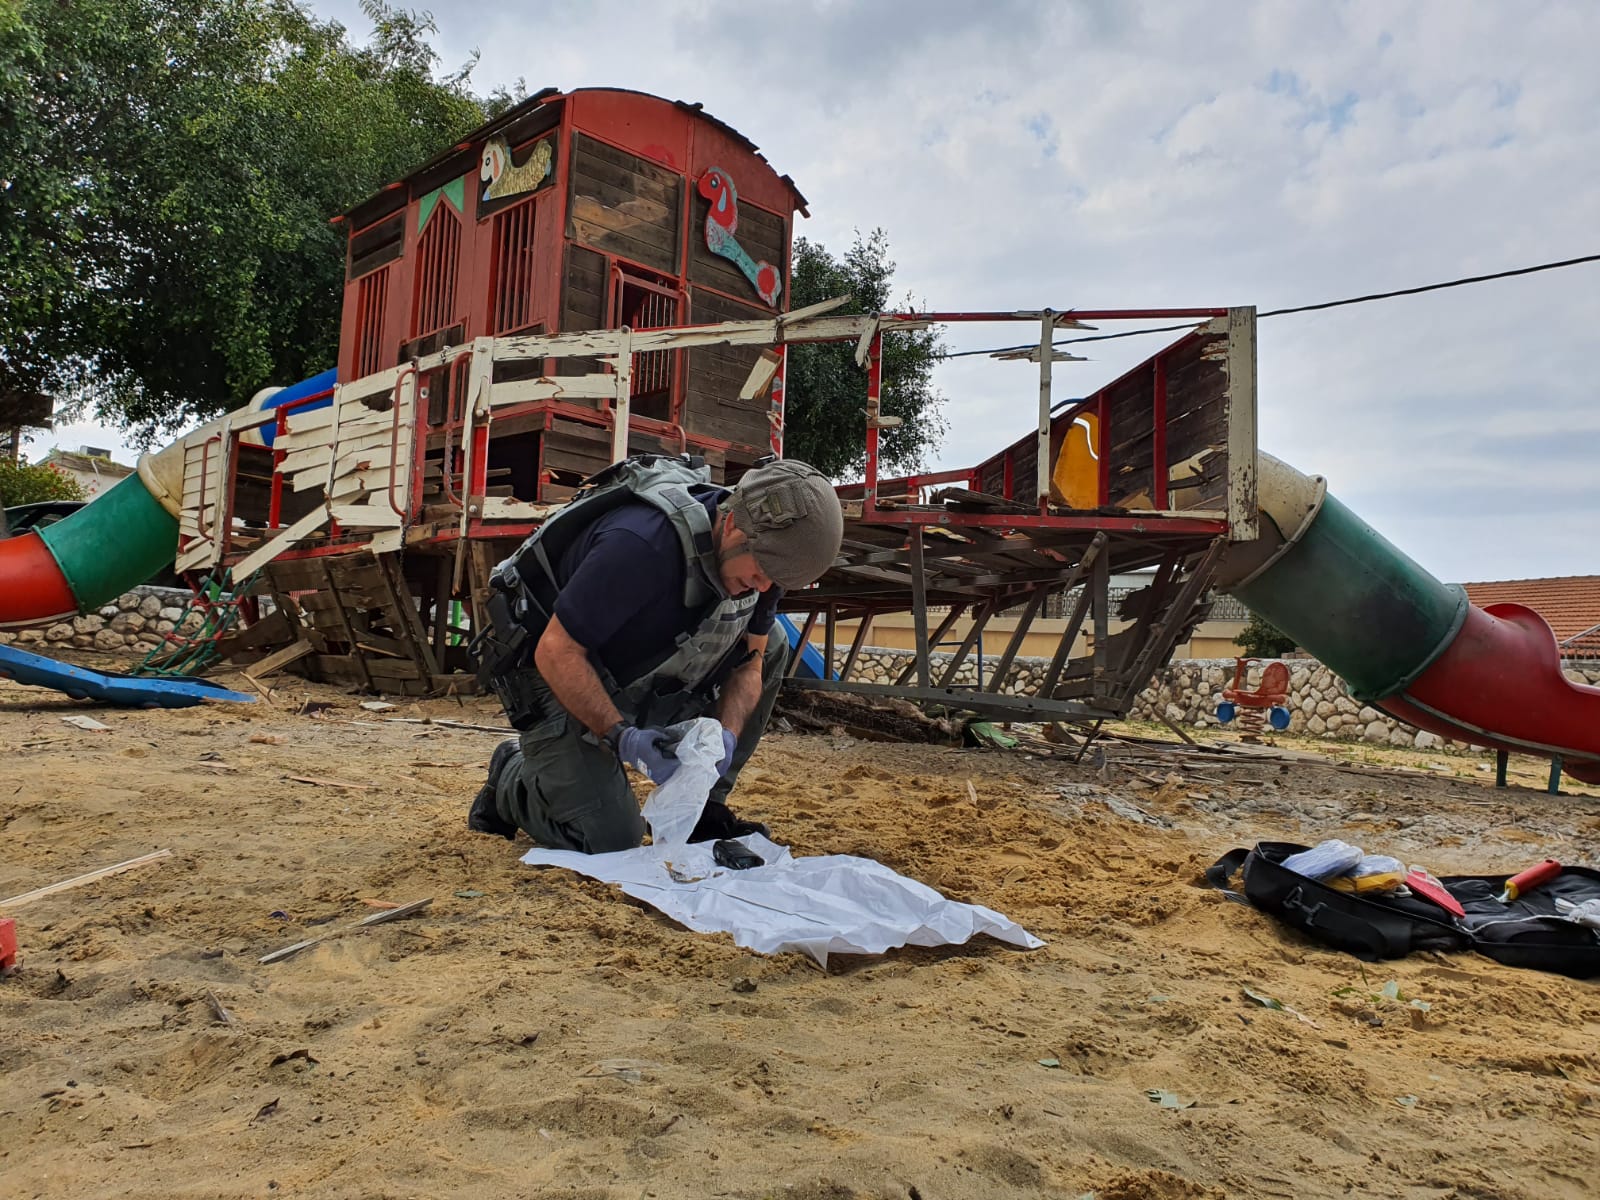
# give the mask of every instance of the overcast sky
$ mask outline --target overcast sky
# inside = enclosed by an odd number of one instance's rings
[[[935,310],[1253,305],[1266,310],[1600,253],[1600,5],[1584,2],[1240,2],[1229,5],[1123,0],[857,1],[665,0],[548,5],[482,0],[437,8],[444,67],[480,52],[473,88],[623,86],[696,102],[747,135],[808,197],[812,217],[796,230],[840,252],[857,229],[886,228],[900,288]],[[1600,263],[1414,298],[1263,321],[1260,330],[1260,446],[1314,474],[1390,540],[1446,580],[1492,579],[1600,572],[1600,397],[1590,365],[1600,332]],[[1037,380],[1026,364],[949,363],[939,377],[950,428],[937,466],[970,466],[1032,428]],[[1089,348],[1092,361],[1057,368],[1059,395],[1089,392],[1161,344],[1148,337]],[[354,0],[315,0],[311,7],[364,40],[369,29]],[[955,349],[1019,341],[1016,326],[954,333]]]

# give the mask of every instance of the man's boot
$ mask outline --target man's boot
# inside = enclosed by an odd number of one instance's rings
[[[495,749],[490,761],[487,781],[474,798],[469,811],[468,828],[473,831],[501,836],[509,840],[514,839],[519,831],[517,826],[501,817],[496,801],[498,783],[507,764],[520,747],[518,739],[512,738],[504,741]]]

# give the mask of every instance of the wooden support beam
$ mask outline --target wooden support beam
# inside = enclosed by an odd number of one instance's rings
[[[830,602],[826,607],[826,619],[824,641],[824,678],[833,678],[837,639],[837,624],[838,620],[837,605]]]
[[[912,606],[915,636],[915,663],[918,686],[924,689],[931,687],[931,676],[928,639],[927,604],[927,580],[923,555],[924,530],[919,526],[911,531],[909,543],[909,561],[912,590]]]
[[[809,611],[797,643],[794,647],[785,674],[792,676],[797,674],[806,648],[809,644],[809,640],[820,614],[818,609],[814,608]]]
[[[930,653],[940,644],[959,618],[970,607],[967,603],[961,602],[951,606],[950,610],[929,639],[929,647]],[[916,663],[912,660],[895,680],[897,687],[907,684],[916,670]]]
[[[991,677],[990,685],[984,690],[998,692],[1004,685],[1005,679],[1026,637],[1028,631],[1052,588],[1048,585],[1042,585],[1034,589],[1028,600],[1023,614],[1019,619],[1005,650]]]
[[[992,602],[986,601],[977,607],[974,613],[974,622],[947,668],[938,686],[945,688],[951,687],[965,659],[980,638],[987,623],[996,610],[996,606]],[[980,687],[982,682],[980,677],[979,681]]]
[[[1100,700],[1106,683],[1109,660],[1108,646],[1109,638],[1109,555],[1101,555],[1095,559],[1085,591],[1090,593],[1091,610],[1093,614],[1094,643],[1092,652],[1091,695],[1096,701]]]
[[[1038,694],[1047,698],[1052,696],[1079,632],[1088,609],[1090,598],[1089,588],[1081,590],[1067,621],[1062,637]],[[1068,580],[1067,591],[1077,586],[1105,551],[1108,539],[1104,532],[1099,532]]]
[[[847,680],[853,669],[871,626],[874,615],[871,611],[864,610],[859,620],[859,624],[844,664],[838,674],[838,680]]]
[[[333,577],[329,559],[325,558],[319,560],[328,591],[333,598],[339,623],[345,636],[349,658],[353,660],[361,676],[369,690],[377,691],[364,656],[357,644],[357,637]]]

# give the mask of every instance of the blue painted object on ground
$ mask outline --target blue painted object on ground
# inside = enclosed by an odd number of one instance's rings
[[[108,704],[126,707],[189,707],[211,700],[254,702],[255,696],[230,690],[204,680],[148,678],[98,672],[7,646],[0,646],[0,675],[23,684],[57,690],[75,699],[92,699]]]
[[[802,652],[801,663],[796,674],[801,677],[814,679],[833,678],[833,674],[826,671],[822,653],[812,644],[808,643]],[[801,631],[787,615],[781,613],[776,616],[777,623],[784,631],[792,648],[799,643]]]

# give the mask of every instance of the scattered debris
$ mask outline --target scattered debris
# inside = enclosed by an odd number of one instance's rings
[[[613,1078],[636,1084],[648,1078],[648,1070],[658,1064],[641,1060],[622,1058],[615,1058],[597,1061],[579,1072],[579,1077],[590,1078]]]
[[[320,936],[287,946],[259,958],[257,962],[264,964],[280,961],[321,942],[351,931],[403,918],[424,910],[432,903],[432,897],[401,904],[397,907],[375,913],[353,924]]]
[[[454,896],[465,899],[474,899],[483,897],[487,894],[483,891],[468,889],[454,891]]]
[[[360,703],[359,707],[364,710],[372,712],[377,712],[392,711],[399,706],[389,702],[380,700],[368,700]]]
[[[1058,1058],[1051,1057],[1036,1059],[1038,1065],[1048,1069],[1060,1069],[1061,1064]]]
[[[288,1062],[296,1060],[302,1060],[309,1064],[314,1065],[320,1061],[311,1054],[308,1048],[301,1047],[290,1052],[277,1054],[269,1063],[269,1067],[276,1067]]]
[[[373,790],[374,785],[349,782],[323,778],[286,775],[285,780],[317,786],[326,786],[352,790]]]
[[[992,722],[984,721],[971,721],[964,728],[965,739],[980,747],[1008,750],[1014,749],[1020,744],[1018,738],[1003,730]]]
[[[261,1106],[251,1120],[250,1124],[270,1118],[277,1111],[280,1099],[276,1098],[271,1101]]]
[[[282,735],[259,733],[250,735],[248,741],[253,744],[276,745],[287,744],[288,739]]]
[[[131,870],[166,857],[171,857],[171,849],[162,849],[145,855],[90,872],[5,899],[0,901],[0,908],[14,909],[49,895],[75,888],[93,881]]]
[[[741,977],[733,982],[731,986],[734,992],[744,994],[754,993],[758,989],[758,984],[753,980],[747,977]]]
[[[1146,1089],[1144,1094],[1151,1102],[1156,1103],[1162,1108],[1169,1109],[1183,1109],[1193,1107],[1199,1102],[1195,1100],[1183,1100],[1175,1093],[1162,1089]]]
[[[460,722],[443,719],[429,718],[403,718],[386,717],[384,722],[414,724],[452,729],[496,733],[502,735],[514,735],[518,731],[509,726],[497,726]]]
[[[81,730],[93,732],[109,731],[111,727],[92,718],[81,714],[75,714],[62,717],[61,720],[65,723]]]
[[[1313,1027],[1317,1027],[1316,1021],[1293,1008],[1269,996],[1253,991],[1248,988],[1241,988],[1242,993],[1245,997],[1266,1008],[1287,1013],[1295,1017],[1300,1021]]]
[[[226,1025],[234,1024],[234,1019],[218,998],[213,990],[207,989],[205,997],[217,1020]]]

